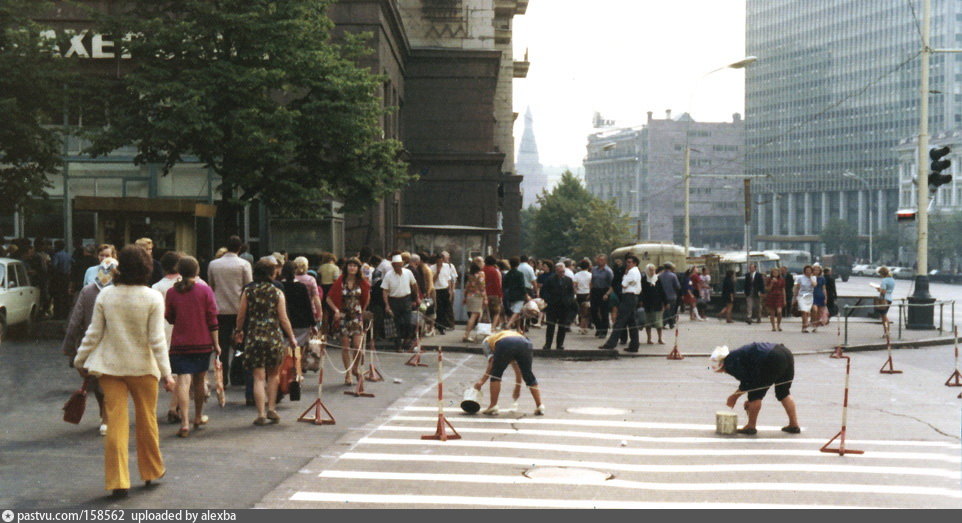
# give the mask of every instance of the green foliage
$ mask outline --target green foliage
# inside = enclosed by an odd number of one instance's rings
[[[873,246],[875,261],[890,260],[895,260],[898,258],[899,238],[898,226],[893,226],[875,234],[873,238]]]
[[[523,230],[527,232],[525,245],[529,245],[539,256],[548,257],[566,256],[571,257],[593,256],[599,253],[608,253],[614,248],[631,242],[628,219],[612,202],[602,201],[589,193],[580,180],[567,170],[551,192],[544,191],[538,198],[538,207],[525,212],[522,223],[530,223],[530,228],[523,225]]]
[[[164,166],[165,172],[188,156],[194,156],[223,177],[222,194],[229,197],[238,190],[241,201],[262,200],[277,214],[309,218],[323,213],[322,198],[335,198],[345,202],[347,211],[360,210],[407,184],[412,178],[399,157],[403,146],[397,141],[382,139],[380,89],[381,78],[354,62],[369,51],[362,37],[347,37],[337,44],[330,39],[333,25],[325,13],[330,1],[306,0],[253,1],[247,0],[137,0],[125,2],[126,10],[100,18],[105,33],[135,35],[125,45],[133,57],[132,69],[101,91],[109,94],[109,123],[92,134],[91,154],[102,155],[129,143],[137,147],[137,163],[155,162]]]
[[[575,221],[576,241],[574,245],[573,259],[579,259],[585,257],[591,258],[600,253],[610,253],[615,249],[632,243],[631,226],[629,218],[611,201],[605,201],[595,198],[589,204],[587,208]]]
[[[2,120],[0,127],[0,214],[8,214],[20,209],[29,209],[35,200],[46,197],[46,189],[50,187],[49,176],[58,173],[61,162],[61,138],[56,130],[44,126],[62,102],[63,66],[52,54],[52,42],[41,36],[44,28],[32,21],[49,8],[49,3],[35,0],[4,0],[0,5],[0,113]]]
[[[854,225],[847,221],[835,218],[829,221],[823,229],[820,235],[821,241],[825,244],[826,252],[842,254],[856,254],[856,250],[858,246],[857,237],[857,231]]]
[[[945,214],[938,213],[930,215],[929,224],[929,245],[930,268],[942,268],[945,259],[954,259],[962,255],[962,242],[958,239],[962,238],[962,213],[956,212],[955,213]]]

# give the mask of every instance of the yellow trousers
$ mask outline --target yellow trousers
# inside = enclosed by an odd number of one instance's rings
[[[133,399],[135,414],[135,430],[138,467],[141,477],[144,481],[157,479],[164,475],[165,468],[159,445],[159,438],[156,411],[158,388],[158,379],[152,375],[140,376],[115,376],[103,375],[99,379],[105,398],[108,423],[108,428],[105,440],[105,488],[109,490],[130,488],[130,478],[128,464],[129,415],[128,410],[128,394]]]

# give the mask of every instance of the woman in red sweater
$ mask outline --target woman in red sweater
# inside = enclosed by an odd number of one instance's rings
[[[360,379],[360,359],[356,353],[361,347],[364,330],[364,314],[370,302],[370,284],[363,275],[361,271],[362,265],[358,258],[350,258],[345,265],[345,273],[338,278],[331,287],[326,299],[329,307],[334,312],[333,324],[335,331],[339,333],[342,349],[343,363],[347,369],[349,365],[352,371],[346,375],[346,383],[351,384],[350,376]]]
[[[195,257],[185,256],[178,261],[177,270],[182,279],[166,293],[166,319],[173,327],[169,352],[172,371],[177,377],[176,391],[182,426],[176,435],[187,438],[190,432],[189,417],[189,402],[192,388],[195,406],[193,426],[195,430],[205,423],[203,419],[203,407],[205,400],[205,377],[210,366],[211,354],[221,355],[218,337],[218,311],[214,295],[210,287],[197,281],[199,265]],[[215,364],[220,365],[219,359],[215,359]]]

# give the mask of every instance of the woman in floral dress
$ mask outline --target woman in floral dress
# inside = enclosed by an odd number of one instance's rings
[[[470,335],[479,320],[481,313],[487,306],[487,300],[485,286],[485,276],[480,264],[476,260],[471,263],[466,281],[463,304],[469,317],[467,323],[464,335],[462,339],[463,342],[470,342],[474,340]]]
[[[360,380],[360,372],[361,358],[356,354],[362,345],[363,335],[365,331],[364,316],[370,301],[370,292],[371,286],[363,274],[361,261],[356,258],[351,258],[346,262],[345,271],[332,285],[326,299],[330,309],[334,311],[333,322],[334,328],[340,335],[342,359],[345,369],[351,369],[345,376],[345,384],[349,385],[353,384],[352,376]]]
[[[276,404],[279,381],[279,370],[285,354],[284,340],[281,335],[282,329],[292,349],[296,349],[297,343],[287,313],[285,295],[272,281],[276,266],[270,260],[260,260],[253,266],[253,281],[242,292],[236,324],[240,327],[234,332],[235,344],[243,344],[245,368],[252,371],[254,382],[253,390],[258,416],[253,423],[258,426],[279,423],[280,419],[276,411]]]

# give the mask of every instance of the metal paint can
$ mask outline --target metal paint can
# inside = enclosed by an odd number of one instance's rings
[[[481,408],[482,392],[476,389],[472,386],[467,388],[464,393],[462,402],[461,402],[460,406],[463,411],[470,414],[476,414]]]
[[[722,435],[732,435],[736,434],[738,417],[737,413],[733,411],[716,411],[716,433]]]

